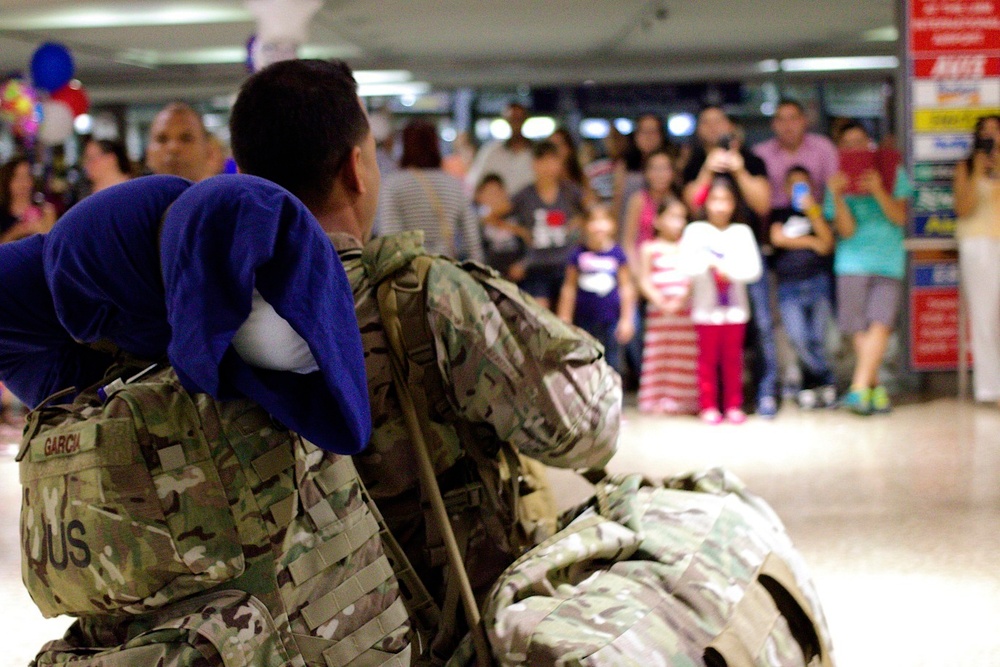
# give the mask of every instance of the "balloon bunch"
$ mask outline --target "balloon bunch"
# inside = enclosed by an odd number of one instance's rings
[[[15,133],[19,136],[25,138],[30,138],[36,135],[40,125],[42,112],[41,105],[33,88],[18,78],[12,78],[0,85],[0,120],[11,124]]]
[[[37,138],[45,145],[54,145],[62,143],[72,135],[75,117],[88,112],[90,104],[88,97],[80,82],[74,79],[75,67],[71,53],[64,45],[56,43],[43,43],[33,54],[30,66],[32,87],[16,76],[0,84],[0,120],[11,123],[16,134],[23,139],[30,142]]]

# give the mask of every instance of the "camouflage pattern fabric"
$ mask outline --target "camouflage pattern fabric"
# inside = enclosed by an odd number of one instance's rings
[[[567,325],[487,267],[435,257],[426,277],[426,313],[451,415],[432,414],[427,442],[443,492],[460,488],[470,480],[470,463],[462,452],[472,450],[485,457],[496,457],[505,442],[546,465],[577,468],[605,465],[616,449],[621,410],[621,380],[605,361],[599,344],[580,330]],[[340,234],[330,236],[339,252],[353,290],[365,354],[374,431],[369,447],[354,459],[359,473],[421,577],[441,604],[441,569],[428,563],[416,463],[393,383],[388,345],[381,322],[376,293],[377,285],[425,254],[420,231],[378,238],[362,248],[354,238]],[[499,573],[521,553],[520,545],[510,544],[506,534],[517,519],[507,498],[497,507],[482,506],[472,521],[466,562],[476,590],[485,594]],[[505,498],[499,471],[487,483],[486,496]]]
[[[22,577],[44,615],[68,614],[80,616],[61,644],[50,645],[39,659],[54,663],[85,655],[101,654],[99,665],[159,664],[158,659],[133,661],[126,654],[144,636],[142,655],[171,654],[169,648],[148,646],[191,634],[193,644],[216,644],[220,662],[186,662],[180,653],[161,664],[287,665],[337,666],[360,660],[369,665],[409,664],[408,617],[391,564],[383,551],[380,530],[350,459],[323,451],[276,424],[265,411],[249,401],[218,402],[203,394],[188,395],[170,368],[116,390],[103,405],[93,393],[83,393],[72,406],[43,406],[30,415],[20,459],[22,485]],[[234,593],[238,599],[218,615],[214,599],[199,609],[197,595]],[[233,636],[260,647],[241,653],[226,645]]]
[[[599,483],[596,499],[560,532],[516,561],[501,577],[485,602],[484,617],[496,658],[502,665],[603,665],[647,667],[651,665],[756,667],[833,666],[832,651],[825,620],[802,560],[766,502],[748,493],[736,478],[719,470],[654,486],[633,475]]]
[[[222,667],[252,665],[256,667],[282,667],[291,663],[270,615],[261,603],[248,594],[234,591],[205,594],[165,608],[149,618],[152,628],[130,639],[122,645],[107,649],[83,649],[73,630],[64,639],[48,642],[32,664],[38,667],[54,665],[72,665],[76,667],[136,667],[142,665],[165,667]]]

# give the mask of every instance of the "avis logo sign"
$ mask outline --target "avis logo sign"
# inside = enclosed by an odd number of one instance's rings
[[[945,56],[936,58],[930,72],[931,78],[952,80],[969,79],[980,79],[986,76],[987,56]]]

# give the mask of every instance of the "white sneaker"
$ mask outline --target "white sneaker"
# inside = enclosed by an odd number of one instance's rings
[[[819,399],[815,390],[808,389],[798,391],[796,398],[799,407],[804,410],[812,410],[816,408]]]
[[[818,388],[817,392],[820,404],[824,407],[829,408],[835,407],[837,404],[837,393],[835,385],[825,385]]]

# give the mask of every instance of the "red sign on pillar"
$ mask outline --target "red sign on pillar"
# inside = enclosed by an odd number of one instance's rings
[[[999,0],[910,0],[909,29],[909,46],[911,55],[922,55],[934,53],[970,53],[981,54],[991,52],[1000,52],[1000,10],[997,5]]]

